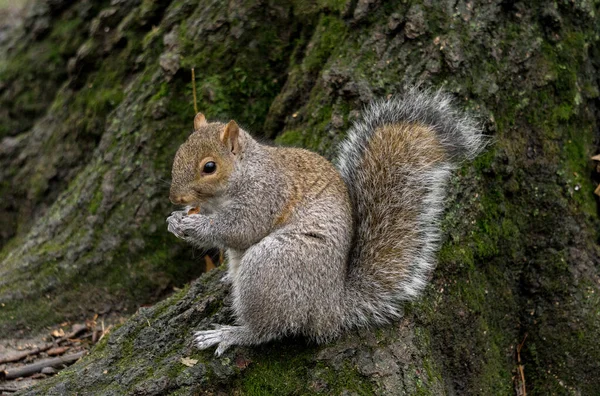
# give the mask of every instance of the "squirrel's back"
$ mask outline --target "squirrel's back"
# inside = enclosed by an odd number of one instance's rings
[[[471,118],[452,107],[451,98],[440,91],[434,92],[412,88],[403,95],[389,100],[374,102],[363,113],[363,119],[353,126],[342,146],[338,161],[338,168],[348,188],[352,202],[355,234],[351,252],[347,285],[347,325],[367,324],[373,320],[380,323],[400,315],[398,302],[416,297],[425,287],[427,278],[436,264],[435,255],[439,242],[439,219],[444,207],[445,185],[452,170],[460,160],[476,156],[485,144],[478,124]]]
[[[322,200],[332,196],[349,214],[351,211],[347,188],[338,171],[328,160],[316,153],[301,148],[281,147],[265,147],[271,154],[277,169],[285,176],[286,184],[286,204],[274,223],[278,226],[285,225],[296,212],[296,218],[300,213],[297,209],[302,206],[311,206],[323,204]],[[296,222],[302,219],[295,219]]]

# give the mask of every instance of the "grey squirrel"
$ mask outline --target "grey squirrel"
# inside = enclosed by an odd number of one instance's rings
[[[167,219],[169,231],[195,246],[227,248],[228,268],[226,279],[232,284],[233,309],[238,322],[234,325],[195,332],[196,345],[202,350],[217,344],[216,354],[220,355],[231,345],[253,345],[290,335],[304,335],[320,343],[327,342],[352,327],[386,323],[400,316],[400,302],[413,299],[424,289],[428,276],[435,265],[435,255],[440,240],[439,219],[444,207],[445,185],[452,171],[461,160],[473,158],[483,149],[485,142],[477,121],[454,109],[450,96],[442,92],[411,88],[404,95],[372,103],[350,130],[341,148],[336,167],[319,155],[303,149],[265,146],[259,143],[233,121],[208,123],[200,112],[194,120],[194,131],[177,151],[173,164],[170,199],[174,204],[187,205],[187,210],[173,212]]]

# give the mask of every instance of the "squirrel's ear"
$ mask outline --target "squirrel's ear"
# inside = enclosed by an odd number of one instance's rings
[[[204,125],[208,123],[207,122],[205,116],[201,113],[197,113],[194,119],[194,130],[197,130]]]
[[[231,120],[225,127],[222,132],[220,136],[221,142],[227,146],[231,152],[235,155],[239,154],[241,150],[239,135],[239,127],[235,121]]]

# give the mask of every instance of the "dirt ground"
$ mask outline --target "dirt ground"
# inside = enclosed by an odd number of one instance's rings
[[[122,324],[127,317],[112,314],[101,316],[96,316],[80,323],[65,322],[54,328],[49,328],[33,336],[21,337],[17,334],[12,337],[0,338],[0,396],[10,395],[18,391],[31,387],[41,380],[56,374],[62,369],[78,360],[79,356],[86,353],[116,326]],[[15,373],[20,373],[25,368],[28,372],[15,377]],[[59,362],[61,358],[63,363]]]

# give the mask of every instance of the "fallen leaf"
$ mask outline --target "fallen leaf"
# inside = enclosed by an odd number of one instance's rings
[[[57,338],[66,336],[65,335],[64,331],[62,328],[57,330],[52,331],[51,335]]]
[[[61,355],[67,351],[70,347],[68,346],[65,346],[61,347],[52,348],[46,352],[50,356],[54,356]]]
[[[216,267],[209,255],[206,255],[205,258],[205,264],[206,264],[205,268],[206,272],[208,272],[216,268]]]
[[[180,359],[181,363],[188,367],[191,367],[197,364],[198,360],[185,357]]]
[[[246,358],[242,356],[238,356],[235,361],[236,366],[240,369],[242,370],[248,367],[251,362],[252,362],[250,359],[246,359]]]
[[[598,154],[594,156],[590,159],[597,161],[600,161],[600,154]]]

